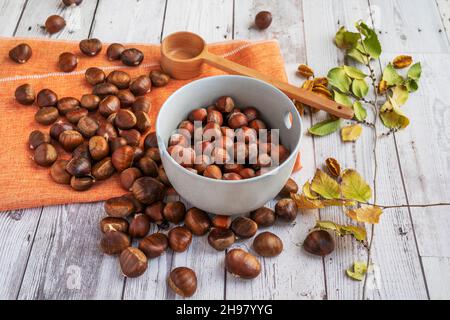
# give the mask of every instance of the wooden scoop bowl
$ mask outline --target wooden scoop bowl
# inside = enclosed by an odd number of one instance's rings
[[[200,73],[202,64],[206,63],[212,66],[232,74],[242,75],[252,77],[266,82],[271,84],[279,89],[289,97],[307,105],[327,112],[340,118],[349,119],[353,118],[353,109],[323,97],[301,88],[296,87],[287,83],[275,80],[253,69],[238,64],[219,56],[212,54],[208,51],[206,42],[198,35],[190,32],[177,32],[169,35],[163,39],[161,47],[161,66],[164,72],[176,79],[188,79],[197,77]]]

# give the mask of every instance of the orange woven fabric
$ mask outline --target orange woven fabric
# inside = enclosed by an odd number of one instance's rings
[[[98,201],[123,194],[124,190],[120,186],[117,175],[105,181],[97,182],[89,191],[77,192],[64,185],[59,185],[52,181],[48,168],[42,168],[35,164],[32,158],[33,154],[27,143],[29,134],[33,129],[49,130],[49,128],[34,122],[34,116],[38,106],[24,106],[17,103],[14,98],[14,92],[17,86],[26,83],[32,84],[36,92],[46,87],[58,93],[58,97],[71,96],[78,98],[92,90],[84,78],[84,71],[88,68],[94,66],[101,68],[108,72],[115,69],[125,69],[133,76],[148,74],[150,70],[159,68],[159,60],[160,56],[159,45],[131,45],[144,51],[145,57],[140,67],[125,67],[118,61],[108,61],[105,54],[106,45],[97,57],[86,57],[80,53],[77,42],[11,38],[0,38],[0,136],[2,141],[0,145],[0,184],[2,188],[0,196],[0,210],[7,210],[68,203]],[[252,42],[240,41],[210,44],[210,51],[246,66],[253,68],[280,80],[286,79],[283,59],[277,42],[273,41]],[[152,101],[150,116],[153,124],[161,106],[170,94],[189,81],[171,80],[168,86],[161,88],[153,88],[149,94]],[[9,49],[22,42],[28,43],[33,48],[33,55],[27,63],[20,65],[11,61],[8,56]],[[71,73],[60,73],[57,64],[59,54],[66,51],[76,53],[79,59],[77,69]],[[204,65],[200,78],[224,73],[219,70]],[[68,157],[68,154],[61,154],[60,158]]]

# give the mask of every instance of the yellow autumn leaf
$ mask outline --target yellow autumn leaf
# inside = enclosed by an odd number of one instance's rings
[[[352,267],[346,270],[346,274],[351,278],[358,281],[362,281],[363,280],[365,275],[367,272],[367,265],[365,262],[359,261],[355,261],[357,262],[354,262]]]
[[[319,197],[319,195],[311,189],[311,185],[308,181],[303,185],[302,190],[303,194],[309,199],[318,199]]]
[[[322,200],[322,203],[326,206],[355,206],[357,202],[349,200],[333,199],[329,199],[331,200]]]
[[[301,209],[320,209],[325,207],[322,202],[322,201],[319,200],[309,199],[303,194],[291,194],[291,198],[296,202],[298,208]]]
[[[326,199],[340,199],[340,188],[338,183],[326,173],[319,169],[317,169],[314,177],[311,183],[311,189]]]
[[[340,225],[335,223],[331,221],[317,221],[316,224],[315,228],[318,228],[324,230],[330,230],[334,231],[337,235],[342,236],[349,235],[353,236],[356,240],[363,242],[365,242],[366,238],[367,238],[367,234],[364,228],[358,226],[344,225]]]
[[[302,84],[301,88],[306,90],[308,91],[312,91],[313,87],[314,87],[314,83],[313,80],[307,80]]]
[[[373,224],[375,224],[379,223],[379,221],[380,217],[383,212],[381,208],[377,206],[367,206],[363,207],[346,212],[346,215],[352,219],[358,222]]]
[[[343,141],[346,142],[352,142],[357,140],[360,136],[362,132],[362,126],[358,124],[354,124],[356,125],[350,125],[342,128],[341,131],[341,136]]]
[[[352,169],[346,169],[342,174],[341,190],[343,198],[348,199],[355,200],[361,202],[367,202],[372,196],[372,192],[370,187],[368,184],[361,176],[358,172]]]
[[[399,69],[405,68],[411,65],[413,61],[411,56],[407,55],[401,55],[396,57],[395,57],[392,63],[394,67],[394,68]]]

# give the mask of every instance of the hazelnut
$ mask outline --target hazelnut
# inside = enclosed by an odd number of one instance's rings
[[[102,99],[108,96],[116,95],[118,93],[119,89],[114,85],[110,83],[106,82],[102,82],[97,84],[93,87],[92,94],[99,96]]]
[[[225,173],[233,173],[237,174],[245,167],[241,164],[236,164],[232,163],[230,164],[225,164],[223,168]]]
[[[124,250],[129,247],[130,247],[131,243],[129,236],[124,233],[120,231],[113,231],[109,232],[105,232],[102,236],[100,243],[101,248],[103,253],[110,255],[115,255],[119,254]]]
[[[66,167],[68,162],[67,160],[58,160],[53,163],[53,164],[50,169],[50,174],[52,178],[56,183],[70,185],[71,175],[66,171]]]
[[[84,191],[90,189],[93,185],[95,181],[92,177],[88,176],[84,177],[78,177],[72,176],[70,184],[72,188],[73,189],[77,191]]]
[[[133,94],[137,96],[141,96],[146,94],[146,93],[150,92],[151,88],[151,81],[149,77],[145,75],[141,75],[132,81],[130,85],[130,89]]]
[[[238,238],[245,239],[253,237],[256,233],[258,228],[258,225],[252,220],[248,218],[244,217],[236,217],[231,224],[231,229]]]
[[[256,257],[249,253],[241,249],[232,249],[226,254],[225,259],[225,266],[226,270],[235,276],[246,279],[251,279],[255,278],[260,274],[261,270],[261,266],[259,261]]]
[[[129,224],[127,220],[122,218],[112,217],[104,217],[100,222],[100,229],[102,233],[112,232],[117,231],[121,232],[126,233],[128,232]]]
[[[100,101],[98,111],[99,109],[99,112],[102,116],[107,117],[114,113],[118,112],[120,109],[120,101],[118,97],[111,95],[107,95],[104,99]]]
[[[119,89],[126,89],[128,88],[130,84],[131,78],[129,74],[123,71],[118,70],[114,70],[107,76],[106,81],[114,85]]]
[[[119,90],[116,96],[119,98],[120,102],[122,107],[127,108],[131,107],[136,100],[136,98],[134,94],[128,89],[122,89],[124,90]]]
[[[164,193],[164,185],[157,180],[151,177],[141,177],[134,182],[131,188],[131,190],[136,199],[142,203],[149,205],[157,201],[162,200]]]
[[[249,179],[255,177],[256,175],[254,170],[250,168],[243,168],[239,173],[240,176],[244,179]]]
[[[121,172],[128,168],[132,166],[134,155],[134,150],[131,146],[125,145],[121,147],[120,147],[113,152],[112,157],[112,162],[115,169],[119,172]]]
[[[211,225],[211,221],[207,213],[197,208],[193,207],[188,210],[185,217],[185,225],[194,235],[199,236],[205,235],[208,231]]]
[[[130,66],[136,66],[140,65],[144,58],[144,54],[139,50],[135,48],[129,48],[131,49],[126,49],[121,53],[120,58],[123,64]]]
[[[207,113],[206,122],[212,122],[217,123],[220,127],[223,123],[223,118],[221,112],[220,112],[216,110],[212,110]]]
[[[58,141],[61,133],[68,130],[76,130],[76,128],[71,124],[60,121],[55,123],[50,127],[50,137]]]
[[[66,171],[72,175],[77,177],[81,177],[86,176],[91,174],[91,162],[88,158],[80,156],[75,156],[67,163],[66,167]]]
[[[303,243],[303,248],[308,252],[312,254],[324,257],[334,251],[335,243],[333,238],[330,233],[324,230],[312,230],[305,239]]]
[[[272,21],[272,14],[268,11],[260,11],[255,17],[255,23],[256,27],[262,30],[268,28],[270,25]]]
[[[69,52],[65,52],[61,54],[60,53],[58,64],[59,68],[64,72],[70,72],[74,70],[77,66],[78,62],[78,59],[75,54]]]
[[[200,156],[196,156],[194,163],[194,168],[198,173],[199,174],[203,174],[207,167],[208,166],[212,163],[210,158],[206,155],[198,155]]]
[[[57,159],[58,155],[56,150],[53,145],[52,145],[48,143],[41,143],[36,149],[34,155],[34,160],[37,164],[41,166],[48,167],[52,165]]]
[[[243,142],[236,142],[233,147],[234,155],[234,159],[239,163],[244,163],[246,159],[248,159],[249,154],[249,150],[248,145]]]
[[[122,272],[125,277],[133,278],[141,276],[147,269],[148,265],[148,261],[147,258],[143,252],[137,248],[129,247],[122,251],[119,259],[120,265]]]
[[[271,156],[275,161],[278,157],[278,163],[280,164],[284,162],[289,156],[290,153],[288,149],[282,145],[281,144],[279,145],[273,145],[271,149]]]
[[[256,236],[253,242],[253,247],[256,253],[264,257],[273,257],[278,255],[282,252],[283,248],[283,243],[279,237],[274,234],[270,232],[263,232]]]
[[[80,51],[84,54],[88,56],[95,56],[100,52],[102,48],[102,44],[100,40],[95,38],[91,38],[93,39],[85,39],[81,41],[80,41],[79,45]]]
[[[29,138],[28,140],[30,149],[35,149],[40,145],[43,143],[50,143],[51,141],[50,135],[47,133],[39,130],[35,130],[30,133]]]
[[[66,119],[70,122],[74,124],[77,124],[81,118],[82,118],[88,115],[88,110],[83,108],[75,108],[75,109],[70,111],[66,113]]]
[[[208,141],[216,140],[220,138],[222,135],[222,133],[220,127],[217,123],[211,122],[210,122],[206,124],[203,129],[203,140]]]
[[[255,144],[257,140],[257,133],[254,129],[244,126],[244,127],[237,129],[235,135],[237,139],[237,141],[242,142],[242,141],[248,144]]]
[[[126,169],[120,173],[120,182],[122,186],[124,189],[129,191],[131,187],[135,180],[141,177],[142,175],[141,171],[137,168],[133,167]]]
[[[187,120],[185,120],[181,122],[180,123],[178,126],[178,132],[186,136],[187,138],[192,137],[193,137],[194,133],[194,125],[191,121]]]
[[[85,72],[85,78],[88,83],[94,86],[96,85],[104,82],[106,78],[106,76],[103,70],[99,68],[95,67],[89,67]]]
[[[148,259],[155,258],[160,256],[167,250],[168,246],[168,239],[166,235],[162,233],[155,233],[146,237],[139,242],[139,249],[146,255]]]
[[[186,211],[185,205],[181,202],[180,201],[177,201],[173,202],[168,202],[165,206],[163,211],[163,215],[166,220],[175,224],[178,224],[183,221],[185,217]]]
[[[191,111],[188,117],[189,120],[193,122],[198,121],[205,121],[207,117],[207,110],[204,108],[200,108],[196,109],[193,109],[195,110]]]
[[[104,158],[109,155],[109,145],[107,141],[104,137],[100,136],[94,136],[89,139],[89,151],[90,153],[92,158],[96,161],[98,161]]]
[[[69,112],[79,108],[80,106],[80,101],[77,99],[73,97],[64,97],[60,99],[59,99],[57,103],[57,108],[59,112],[61,115],[65,115]]]
[[[183,147],[187,147],[190,145],[190,141],[183,135],[179,133],[174,133],[176,134],[172,134],[169,140],[169,146],[172,146],[179,145]]]
[[[256,119],[259,115],[259,113],[257,109],[253,107],[246,107],[248,108],[244,108],[242,112],[246,115],[248,123]]]
[[[92,118],[88,116],[84,116],[78,121],[77,128],[80,133],[82,133],[83,136],[88,138],[94,136],[96,133],[99,127],[97,121]]]
[[[45,28],[48,33],[53,34],[58,32],[63,29],[66,25],[66,22],[64,18],[58,15],[50,15],[45,22]]]
[[[205,170],[203,174],[206,177],[214,179],[222,179],[222,173],[220,167],[219,167],[216,165],[209,165]]]
[[[157,87],[161,87],[167,85],[170,80],[170,76],[160,71],[156,70],[152,70],[150,73],[150,78],[153,86]]]
[[[131,221],[128,232],[131,237],[136,238],[140,238],[145,237],[148,233],[150,229],[150,222],[151,222],[149,217],[143,214],[136,214]]]
[[[179,267],[172,270],[168,278],[168,283],[170,288],[177,294],[183,297],[189,297],[193,296],[196,291],[197,287],[197,279],[196,275],[194,271],[186,267]]]
[[[16,88],[15,93],[15,98],[20,104],[25,105],[30,105],[34,103],[36,97],[35,92],[31,85],[29,84],[23,84]]]
[[[138,96],[134,102],[131,107],[132,111],[136,113],[139,111],[143,111],[143,112],[147,113],[150,111],[151,107],[151,103],[150,99],[144,96]]]
[[[192,240],[192,233],[187,228],[183,227],[175,227],[169,231],[168,235],[169,245],[172,250],[176,252],[182,252],[186,251],[190,244]]]
[[[44,89],[40,91],[39,91],[37,95],[37,105],[40,107],[45,107],[56,106],[58,101],[58,97],[57,97],[56,93],[49,89]]]
[[[111,157],[105,157],[94,165],[92,168],[92,174],[96,180],[104,180],[110,177],[114,174],[115,170],[115,169],[112,163]]]
[[[120,129],[129,129],[133,128],[136,124],[137,123],[137,119],[135,115],[132,111],[125,109],[119,109],[114,120],[114,124]]]
[[[32,51],[31,47],[27,44],[26,43],[22,43],[12,48],[9,52],[9,57],[14,61],[17,63],[21,64],[25,63],[30,59],[32,55]]]
[[[165,203],[161,201],[157,201],[150,205],[145,209],[145,214],[149,217],[151,221],[159,225],[160,224],[164,221],[163,211],[165,206]]]
[[[247,118],[244,114],[239,112],[236,112],[231,114],[228,120],[228,124],[230,128],[235,129],[237,129],[243,127],[247,125]]]
[[[113,43],[108,46],[107,51],[106,53],[109,60],[119,60],[122,53],[125,49],[125,47],[121,44],[117,43]]]
[[[281,191],[280,190],[279,196],[288,198],[289,196],[290,198],[291,193],[297,193],[298,191],[298,186],[296,182],[291,178],[289,178]]]
[[[271,209],[266,207],[262,207],[250,213],[250,215],[251,219],[257,223],[258,227],[267,227],[271,226],[275,223],[276,217],[275,212]]]
[[[231,97],[223,96],[216,101],[215,107],[216,107],[218,111],[225,113],[229,113],[230,112],[234,109],[235,105],[233,100]]]
[[[233,173],[224,173],[223,176],[223,180],[241,180],[242,178],[239,174],[235,173],[231,172]]]
[[[275,212],[278,217],[286,221],[290,222],[294,221],[297,215],[298,208],[297,205],[294,200],[293,200],[289,198],[284,198],[280,200],[276,204],[275,208]]]
[[[208,236],[208,243],[215,249],[219,251],[222,251],[230,247],[235,241],[235,236],[232,230],[223,228],[213,228],[210,232]]]
[[[114,197],[107,200],[106,201],[104,205],[105,212],[110,216],[113,217],[124,218],[130,215],[135,212],[135,206],[133,202],[129,197],[120,196],[118,197]]]
[[[136,113],[135,111],[136,121],[136,128],[139,132],[144,133],[148,131],[151,127],[151,123],[149,115],[145,112],[141,111],[137,111]]]
[[[218,164],[224,164],[229,162],[231,158],[226,149],[216,147],[213,151],[213,158],[215,163]]]
[[[248,126],[253,129],[257,132],[259,133],[260,130],[266,130],[267,128],[266,124],[261,120],[257,119],[254,120],[250,122],[249,122]]]

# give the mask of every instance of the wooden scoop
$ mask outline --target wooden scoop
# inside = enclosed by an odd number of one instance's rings
[[[169,35],[162,41],[161,50],[161,66],[164,71],[176,79],[188,79],[197,77],[200,73],[202,64],[206,63],[229,73],[247,76],[262,80],[271,84],[279,89],[289,97],[307,105],[327,112],[341,118],[352,119],[354,114],[352,109],[336,102],[284,82],[278,81],[255,70],[238,64],[219,56],[209,53],[207,47],[206,43],[199,35],[189,32],[177,32]]]

